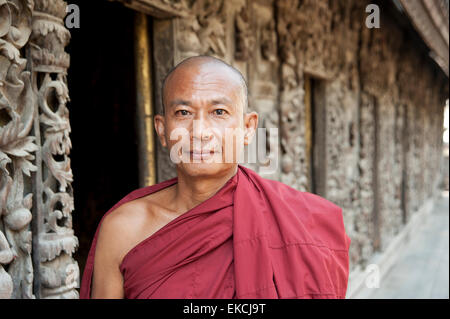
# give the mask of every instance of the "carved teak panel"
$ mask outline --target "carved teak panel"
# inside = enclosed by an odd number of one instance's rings
[[[63,20],[66,14],[66,5],[65,1],[29,0],[0,0],[0,110],[1,114],[0,135],[0,165],[1,169],[0,200],[0,298],[78,298],[78,266],[71,256],[79,243],[72,230],[71,215],[73,208],[73,199],[71,186],[72,176],[69,156],[71,145],[69,136],[70,126],[66,104],[69,98],[66,79],[70,56],[63,51],[70,38],[70,32],[64,27]]]

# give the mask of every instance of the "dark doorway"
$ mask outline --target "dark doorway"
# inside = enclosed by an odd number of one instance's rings
[[[134,65],[133,32],[134,11],[126,8],[121,4],[105,0],[87,1],[70,1],[80,7],[80,29],[70,29],[72,38],[67,50],[71,57],[71,64],[68,74],[68,80],[71,99],[69,106],[70,111],[72,148],[71,161],[74,178],[73,184],[75,205],[73,216],[73,228],[79,240],[79,248],[74,255],[79,264],[82,275],[88,252],[100,219],[114,204],[131,191],[138,188],[137,143],[135,124],[136,109]]]

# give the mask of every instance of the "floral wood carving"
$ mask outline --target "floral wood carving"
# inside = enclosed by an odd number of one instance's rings
[[[64,27],[63,18],[66,13],[66,3],[61,0],[37,0],[33,20],[33,32],[30,39],[30,57],[32,62],[34,87],[37,98],[36,108],[39,115],[35,123],[40,136],[37,163],[38,170],[35,182],[37,191],[35,213],[37,233],[33,236],[33,244],[38,250],[32,255],[38,268],[39,278],[37,294],[40,298],[78,298],[77,290],[79,279],[79,271],[77,263],[73,260],[72,255],[78,245],[78,240],[74,235],[72,227],[72,212],[74,208],[73,194],[71,183],[73,179],[69,156],[71,147],[70,132],[69,111],[66,105],[69,100],[69,95],[66,76],[69,63],[69,55],[63,50],[70,40],[70,32]]]
[[[32,163],[37,146],[35,142],[35,137],[31,135],[31,131],[35,115],[34,108],[34,96],[32,90],[30,72],[25,71],[27,60],[21,56],[20,50],[27,42],[31,32],[31,19],[33,7],[33,1],[18,0],[12,1],[0,0],[0,298],[34,298],[32,287],[33,283],[33,269],[31,256],[32,236],[30,229],[32,202],[32,196],[29,181],[32,172],[36,171],[36,166]]]

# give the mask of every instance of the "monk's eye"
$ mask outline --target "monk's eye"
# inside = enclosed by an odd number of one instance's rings
[[[186,110],[177,110],[175,114],[179,116],[185,116],[189,115],[190,112]]]
[[[226,114],[226,110],[222,109],[216,109],[215,111],[214,109],[214,114],[219,116],[224,115]]]

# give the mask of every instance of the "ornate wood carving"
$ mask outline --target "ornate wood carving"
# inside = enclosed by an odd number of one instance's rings
[[[33,6],[33,0],[16,0],[12,1],[0,0],[0,298],[34,298],[32,287],[33,281],[33,269],[31,256],[32,236],[30,229],[32,202],[33,196],[29,181],[32,172],[36,171],[36,166],[32,163],[37,146],[35,138],[32,134],[33,121],[35,117],[34,98],[32,90],[30,72],[25,71],[27,61],[22,55],[20,50],[27,42],[31,32],[31,21]]]
[[[215,56],[227,60],[226,34],[227,16],[228,5],[230,2],[219,0],[214,1],[208,0],[190,1],[189,6],[190,15],[182,19],[177,19],[177,31],[175,40],[177,47],[175,59],[175,64],[183,60],[188,57],[201,54],[205,54]]]
[[[397,190],[401,187],[402,179],[402,162],[397,160],[397,156],[401,153],[397,151],[395,136],[396,107],[391,95],[385,96],[378,100],[377,115],[377,132],[378,154],[377,158],[378,186],[376,190],[378,194],[377,198],[379,203],[378,210],[380,234],[381,239],[380,248],[383,250],[399,230],[402,224],[402,218],[401,203]]]
[[[162,82],[165,76],[174,65],[175,57],[175,25],[173,20],[166,19],[162,20],[153,20],[153,27],[154,33],[153,40],[154,76],[155,80],[154,85],[155,99],[154,97],[155,114],[163,114],[162,94]],[[174,165],[169,161],[169,154],[166,148],[163,148],[158,138],[156,138],[155,142],[156,156],[156,165],[157,181],[160,182],[175,177],[176,173]]]
[[[277,1],[277,28],[280,57],[280,100],[281,158],[281,181],[299,190],[306,190],[309,183],[307,179],[309,169],[306,165],[306,154],[305,127],[299,124],[305,116],[303,81],[303,74],[296,48],[300,46],[300,23],[297,10],[299,5],[299,1]]]
[[[415,211],[431,191],[431,176],[436,176],[437,171],[431,164],[438,165],[436,158],[426,159],[423,154],[424,148],[437,155],[439,145],[427,144],[425,139],[440,140],[439,133],[433,132],[429,124],[441,116],[439,112],[425,112],[426,105],[443,105],[443,101],[427,99],[427,93],[438,99],[443,81],[422,75],[433,73],[432,69],[418,51],[407,42],[403,43],[401,30],[389,16],[382,17],[384,29],[369,29],[364,26],[364,8],[368,1],[285,1],[276,1],[277,13],[278,50],[281,59],[280,108],[281,115],[282,181],[299,189],[307,190],[308,162],[305,127],[301,125],[307,115],[303,101],[303,79],[305,73],[319,81],[322,92],[315,98],[316,117],[321,123],[315,126],[321,136],[316,147],[323,148],[319,153],[321,165],[315,168],[320,174],[321,195],[343,207],[347,230],[353,240],[350,253],[352,265],[363,264],[371,255],[374,249],[381,249],[399,230],[406,216]],[[417,65],[427,65],[426,69],[418,71]],[[399,137],[407,129],[406,140]],[[434,88],[425,84],[433,82]],[[402,197],[406,205],[402,208]]]
[[[66,3],[61,0],[48,1],[44,0],[36,0],[35,5],[32,33],[29,44],[33,75],[33,85],[37,100],[36,106],[35,131],[39,148],[36,159],[38,169],[35,179],[35,194],[33,247],[34,247],[33,257],[37,275],[36,293],[39,298],[78,298],[78,293],[75,288],[78,287],[79,275],[78,265],[71,256],[78,244],[78,240],[75,236],[72,228],[73,194],[71,183],[73,178],[69,158],[71,143],[69,135],[70,131],[69,112],[66,105],[69,100],[69,95],[66,76],[69,63],[69,55],[63,50],[70,40],[70,34],[63,24],[63,19],[66,14]]]
[[[252,2],[247,6],[242,8],[235,18],[237,35],[236,41],[240,41],[240,45],[236,45],[235,50],[235,56],[240,58],[235,64],[238,68],[246,70],[249,90],[249,106],[250,110],[258,112],[259,116],[259,128],[266,128],[266,156],[257,160],[257,163],[251,163],[246,165],[268,178],[279,180],[280,176],[280,158],[276,158],[278,155],[275,150],[269,148],[279,144],[279,136],[271,133],[270,129],[279,127],[278,95],[279,87],[278,73],[279,63],[277,57],[277,37],[275,25],[275,15],[272,1],[266,1],[264,2]],[[245,29],[240,22],[248,20],[248,24]],[[264,139],[259,133],[257,139]],[[262,143],[256,147],[265,147]],[[261,162],[267,159],[267,164]],[[247,40],[242,40],[243,35]],[[259,143],[256,139],[253,143]]]
[[[373,252],[373,247],[372,243],[375,236],[374,231],[373,215],[375,202],[374,179],[374,167],[376,163],[374,159],[375,149],[375,98],[366,93],[362,92],[360,97],[359,134],[359,163],[358,161],[359,177],[358,183],[359,191],[359,211],[355,216],[352,243],[353,247],[351,251],[350,259],[354,264],[361,263],[364,267]]]

